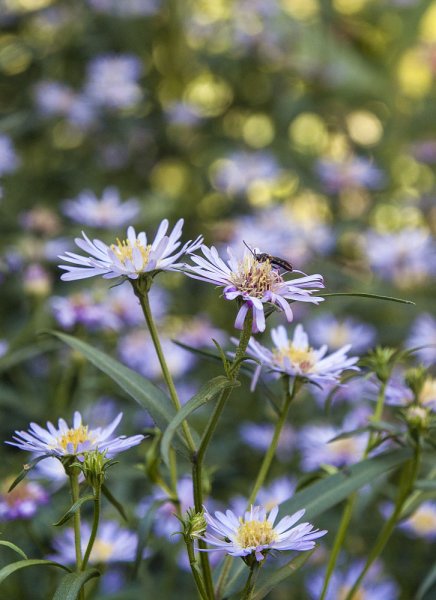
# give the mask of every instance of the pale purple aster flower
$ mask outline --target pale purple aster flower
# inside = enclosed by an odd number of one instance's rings
[[[158,379],[162,377],[162,370],[152,341],[146,330],[135,330],[130,333],[121,337],[118,343],[118,355],[121,361],[132,369],[137,371],[147,377],[154,379]],[[177,378],[189,371],[195,363],[196,359],[195,355],[176,345],[172,340],[167,337],[161,337],[161,344],[168,367],[173,377]]]
[[[310,391],[319,406],[324,406],[329,396],[333,404],[349,403],[351,405],[374,399],[374,390],[373,383],[362,377],[354,377],[340,383],[323,383],[322,389],[317,386],[312,386]]]
[[[378,233],[374,231],[369,231],[366,236],[366,253],[369,264],[376,274],[383,279],[393,281],[401,287],[413,284],[423,284],[429,275],[434,275],[436,271],[436,245],[434,240],[426,230],[407,228],[394,233]]]
[[[323,222],[314,218],[303,219],[298,217],[298,213],[291,207],[281,205],[258,211],[252,215],[245,215],[232,220],[231,226],[232,232],[230,239],[230,246],[239,247],[245,242],[251,247],[255,247],[258,240],[262,240],[262,247],[266,249],[270,255],[278,256],[286,259],[295,267],[300,267],[310,259],[313,254],[327,254],[334,245],[334,237],[331,229]]]
[[[110,229],[123,226],[137,218],[140,210],[140,206],[137,200],[131,199],[124,202],[121,201],[120,194],[116,187],[111,186],[104,189],[99,199],[91,190],[85,190],[78,195],[76,199],[68,200],[63,203],[63,213],[75,222],[91,227],[106,229]]]
[[[395,369],[392,374],[387,384],[385,392],[385,400],[386,404],[403,407],[411,406],[415,401],[414,395],[411,389],[407,384],[405,378],[405,373],[399,369]],[[429,375],[425,379],[424,383],[416,400],[419,406],[423,408],[428,408],[434,412],[436,409],[436,378]],[[377,382],[373,382],[373,399],[376,399],[376,395],[379,385]]]
[[[327,531],[314,529],[310,523],[302,523],[294,527],[293,526],[305,513],[304,509],[297,512],[291,516],[285,516],[274,526],[278,511],[278,507],[273,508],[268,514],[263,506],[254,506],[239,517],[228,509],[225,514],[217,510],[213,518],[206,509],[204,514],[207,524],[213,533],[206,531],[204,541],[213,546],[206,551],[224,551],[228,554],[235,557],[246,557],[250,556],[259,562],[263,561],[270,550],[282,551],[286,550],[303,551],[312,549],[315,545],[314,540],[325,535]]]
[[[270,447],[274,432],[275,426],[270,423],[259,424],[248,422],[244,422],[239,429],[240,435],[243,441],[252,448],[261,452],[265,452]],[[295,433],[291,425],[285,423],[280,435],[276,453],[278,458],[281,462],[285,462],[289,461],[293,454],[295,442]]]
[[[303,377],[312,382],[319,384],[327,382],[338,382],[344,370],[360,370],[355,364],[359,357],[350,357],[346,355],[350,348],[350,344],[346,345],[327,356],[328,346],[324,345],[317,349],[312,348],[309,343],[309,339],[300,323],[295,328],[292,339],[290,339],[284,326],[280,326],[271,330],[273,345],[272,350],[263,346],[252,337],[248,346],[247,353],[257,359],[261,364],[257,366],[253,377],[252,388],[256,385],[261,369],[265,367],[277,376],[284,375]]]
[[[37,263],[34,263],[27,266],[24,271],[22,277],[23,290],[30,295],[38,297],[44,297],[50,294],[52,285],[50,276],[46,269],[41,265]]]
[[[236,194],[240,195],[246,192],[254,182],[264,181],[273,183],[277,180],[281,173],[279,166],[273,155],[267,152],[260,151],[258,152],[234,152],[216,162],[213,169],[212,182],[216,188],[229,194]]]
[[[29,519],[35,514],[40,506],[48,503],[49,497],[48,493],[36,482],[23,481],[10,492],[8,490],[14,478],[8,478],[2,483],[0,491],[0,521],[9,521],[19,519]]]
[[[325,424],[313,424],[302,427],[299,433],[298,442],[302,457],[301,460],[301,468],[305,471],[311,471],[319,468],[323,465],[331,465],[339,468],[348,465],[353,464],[361,460],[367,446],[368,434],[366,433],[333,441],[332,440],[341,433],[355,429],[361,425],[361,423],[356,423],[353,419],[347,418],[341,427]]]
[[[54,317],[60,326],[65,329],[71,329],[79,325],[84,325],[87,329],[92,330],[111,329],[118,330],[120,326],[119,320],[111,311],[107,310],[103,299],[98,300],[95,293],[84,291],[66,297],[54,296],[50,299],[50,306]]]
[[[399,596],[399,590],[397,584],[383,573],[380,563],[376,562],[371,567],[367,573],[354,600],[398,600]],[[331,578],[325,600],[341,600],[345,598],[361,573],[364,566],[364,561],[353,562],[349,567],[336,569],[333,573]],[[325,575],[324,571],[311,574],[306,583],[306,588],[309,594],[310,600],[319,600],[322,591]]]
[[[13,143],[9,136],[4,134],[0,134],[0,176],[6,175],[14,172],[20,165],[20,161],[15,151]]]
[[[345,161],[341,162],[335,160],[321,159],[317,161],[315,169],[326,191],[330,193],[339,193],[344,189],[356,187],[371,189],[378,189],[384,183],[384,176],[381,170],[374,166],[371,161],[363,157],[353,157]]]
[[[66,474],[65,469],[61,462],[55,456],[50,456],[38,462],[29,474],[29,477],[36,479],[50,482],[52,490],[56,490],[68,481],[68,477]],[[83,481],[83,474],[78,475]]]
[[[125,54],[110,54],[95,57],[89,64],[87,71],[87,78],[85,86],[85,95],[92,102],[100,106],[115,109],[126,109],[134,107],[143,98],[143,92],[138,82],[143,69],[141,61],[137,56]]]
[[[408,519],[400,523],[399,527],[412,536],[432,540],[436,539],[436,501],[426,501],[421,504]]]
[[[117,329],[121,329],[123,326],[132,327],[136,327],[144,322],[144,316],[138,298],[132,292],[130,286],[124,285],[121,285],[110,288],[106,293],[105,304],[106,309],[112,313],[118,320],[118,324]],[[168,310],[169,301],[168,292],[158,285],[154,283],[149,292],[149,300],[154,320],[159,321],[165,316]]]
[[[436,319],[428,313],[422,313],[414,322],[406,342],[407,348],[420,348],[413,354],[418,357],[421,362],[428,366],[436,363]]]
[[[202,245],[201,250],[205,258],[194,254],[191,257],[196,266],[186,265],[185,272],[189,277],[224,287],[223,296],[226,300],[233,300],[237,299],[242,302],[236,318],[235,325],[236,329],[242,329],[246,315],[250,309],[253,314],[252,333],[265,331],[265,323],[264,304],[269,303],[275,305],[279,311],[284,311],[288,322],[292,321],[293,315],[290,305],[288,301],[297,301],[318,304],[324,298],[310,295],[324,287],[323,278],[318,274],[286,280],[269,260],[259,261],[246,247],[242,260],[238,260],[233,254],[231,248],[227,250],[229,257],[227,263],[221,259],[215,247],[209,247]]]
[[[127,231],[127,239],[122,241],[118,239],[116,244],[108,245],[98,239],[90,240],[86,234],[82,232],[83,238],[76,238],[75,242],[78,247],[91,256],[84,256],[69,252],[59,257],[72,265],[58,265],[67,272],[61,275],[61,280],[69,281],[101,275],[106,279],[118,277],[125,277],[131,279],[138,279],[142,274],[165,270],[180,270],[183,264],[176,261],[185,254],[192,252],[199,248],[202,242],[201,235],[194,241],[188,241],[181,247],[180,237],[182,233],[183,219],[179,219],[170,234],[166,235],[169,225],[168,219],[164,219],[160,224],[153,242],[149,244],[145,232],[141,232],[137,235],[135,229],[130,226]]]
[[[371,325],[359,321],[352,317],[337,318],[332,314],[325,313],[312,319],[307,323],[307,327],[311,340],[317,345],[327,345],[331,350],[336,350],[348,344],[354,352],[364,352],[374,345],[377,333],[376,328]]]
[[[90,557],[90,563],[95,564],[119,562],[129,562],[134,560],[138,541],[136,533],[123,528],[117,523],[113,521],[103,521],[100,522],[97,534]],[[68,528],[53,539],[54,554],[51,554],[48,558],[64,564],[74,564],[76,560],[74,540],[74,532],[72,528]],[[81,539],[82,553],[85,553],[90,536],[91,530],[88,524],[82,522],[81,529],[82,534]]]
[[[7,441],[6,443],[38,455],[47,455],[62,458],[67,456],[82,455],[88,452],[97,450],[101,452],[106,451],[109,458],[138,444],[144,439],[144,435],[136,435],[128,437],[124,436],[111,437],[122,418],[122,412],[105,428],[96,427],[92,429],[82,423],[82,415],[76,410],[73,420],[73,426],[69,427],[64,419],[59,419],[57,429],[51,422],[47,422],[47,430],[35,423],[31,423],[28,431],[15,431],[14,441]]]
[[[152,494],[139,503],[136,511],[139,518],[143,518],[147,514],[154,502],[162,501],[156,511],[156,515],[154,521],[154,531],[158,537],[164,537],[173,542],[177,542],[178,538],[173,534],[180,529],[180,521],[176,518],[177,510],[174,502],[170,501],[164,491],[160,488],[154,487]],[[186,511],[194,506],[193,487],[191,477],[182,477],[177,483],[177,493],[180,503],[180,510],[183,515]]]
[[[59,116],[67,118],[71,123],[81,127],[88,127],[95,119],[95,109],[85,97],[81,94],[76,92],[68,86],[60,82],[45,80],[37,84],[34,91],[36,104],[39,111],[46,117]]]

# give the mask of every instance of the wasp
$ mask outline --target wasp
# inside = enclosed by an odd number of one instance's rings
[[[248,244],[243,240],[244,245],[246,246],[257,261],[262,263],[263,262],[269,261],[271,264],[283,269],[287,272],[293,272],[293,266],[287,260],[277,257],[271,255],[267,253],[258,253],[248,246]]]

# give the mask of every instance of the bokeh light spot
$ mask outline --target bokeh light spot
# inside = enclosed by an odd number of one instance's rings
[[[263,114],[255,114],[247,118],[242,129],[243,138],[248,145],[254,148],[262,148],[270,144],[274,138],[275,130],[271,118]]]
[[[352,140],[357,143],[364,146],[371,146],[377,144],[380,140],[383,134],[383,128],[379,119],[372,113],[368,111],[363,110],[359,111],[355,111],[349,114],[346,120],[349,134]]]
[[[291,140],[298,148],[304,152],[316,153],[325,149],[328,143],[328,133],[324,121],[316,114],[307,112],[299,115],[289,126],[289,136]]]

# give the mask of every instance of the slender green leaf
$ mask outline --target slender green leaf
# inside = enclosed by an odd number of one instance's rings
[[[54,331],[49,331],[48,333],[55,336],[75,350],[81,353],[96,367],[107,375],[113,380],[131,397],[150,413],[157,426],[161,429],[165,429],[175,416],[175,411],[168,397],[162,390],[147,379],[117,361],[105,353],[82,341],[66,334]]]
[[[25,554],[23,550],[11,542],[4,540],[0,540],[0,545],[8,547],[13,550],[18,554],[23,557],[23,559],[27,560],[28,558],[26,554]]]
[[[415,302],[408,300],[387,296],[375,294],[367,293],[347,293],[322,293],[323,297],[333,297],[337,296],[352,297],[358,297],[383,300],[400,303],[411,305],[415,305]]]
[[[436,480],[417,480],[415,483],[414,488],[419,490],[430,491],[436,491]]]
[[[34,566],[55,566],[63,569],[69,572],[72,572],[69,568],[57,562],[48,560],[40,559],[27,559],[8,564],[0,570],[0,583],[4,581],[8,576],[21,569]]]
[[[258,587],[253,596],[253,600],[261,600],[276,586],[288,577],[290,576],[305,564],[315,550],[315,549],[298,554],[299,555],[278,569],[267,575],[262,582],[261,576],[259,579]]]
[[[113,495],[107,487],[106,484],[103,484],[101,490],[103,494],[106,498],[116,509],[120,514],[125,521],[128,522],[128,518],[123,506]]]
[[[45,454],[40,456],[39,456],[29,462],[25,464],[22,470],[15,480],[13,481],[8,490],[9,493],[16,487],[41,460],[45,459],[50,455]]]
[[[61,518],[61,519],[52,525],[56,526],[60,526],[66,523],[81,507],[85,502],[89,501],[94,500],[94,495],[88,495],[78,499],[67,511]]]
[[[281,513],[292,514],[303,508],[306,510],[304,519],[310,520],[329,509],[343,500],[349,495],[389,470],[399,466],[412,456],[412,451],[408,449],[401,449],[371,458],[360,462],[304,488],[289,500],[281,505]]]
[[[70,573],[64,576],[53,597],[52,600],[76,600],[81,590],[88,580],[100,576],[100,572],[94,568],[80,572]]]
[[[169,453],[172,440],[178,428],[187,417],[193,412],[208,402],[225,389],[232,386],[239,385],[239,382],[233,382],[224,376],[218,376],[206,383],[200,390],[200,391],[189,400],[176,415],[168,426],[162,438],[161,447],[162,458],[169,467]]]

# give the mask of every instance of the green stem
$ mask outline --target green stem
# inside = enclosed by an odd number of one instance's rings
[[[185,538],[185,541],[191,569],[197,588],[202,600],[208,600],[208,597],[200,571],[196,559],[193,544],[190,539]]]
[[[323,588],[321,593],[320,600],[324,600],[328,590],[328,586],[345,539],[352,516],[353,511],[357,498],[357,494],[355,491],[347,500],[345,504],[338,531],[337,531],[327,566],[324,581]],[[384,405],[387,382],[382,382],[377,399],[376,407],[373,416],[374,420],[379,421],[382,417]],[[367,458],[374,445],[375,436],[374,432],[371,432],[363,455],[363,459]]]
[[[144,290],[136,281],[133,285],[135,293],[139,300],[155,349],[162,371],[163,376],[168,388],[172,402],[177,412],[181,410],[181,405],[174,383],[172,376],[166,362],[156,325],[153,318],[150,305],[148,293],[148,289]],[[186,441],[191,452],[195,452],[195,445],[187,422],[183,421],[182,427]]]
[[[202,471],[204,457],[209,444],[216,429],[219,420],[233,388],[227,388],[221,394],[207,425],[199,445],[198,451],[192,453],[191,459],[195,510],[200,513],[203,509],[203,482]],[[230,369],[232,379],[236,380],[239,373],[241,363],[241,359],[245,354],[251,335],[253,315],[250,310],[246,316],[243,329],[241,333],[239,343],[234,360]],[[213,600],[215,596],[209,559],[207,552],[200,552],[200,558],[207,595],[207,597]],[[206,543],[202,540],[198,540],[200,550],[206,549]]]
[[[100,517],[101,499],[101,487],[102,486],[98,485],[94,490],[94,508],[93,523],[91,533],[85,553],[83,559],[82,566],[81,570],[84,571],[86,569],[89,559],[96,537],[98,529]]]
[[[73,514],[73,521],[75,545],[76,563],[76,570],[77,572],[81,571],[82,567],[81,533],[81,525],[80,508]],[[80,494],[79,483],[79,470],[75,467],[68,467],[68,475],[70,480],[70,484],[72,504],[76,503],[79,499]],[[84,600],[84,592],[83,589],[79,592],[78,600]]]
[[[253,597],[254,588],[260,571],[260,564],[256,560],[251,567],[249,575],[246,584],[242,593],[241,600],[251,600]]]
[[[293,381],[292,390],[289,389],[289,376],[283,377],[285,392],[285,399],[284,397],[283,405],[276,423],[272,440],[264,457],[248,501],[248,508],[254,503],[260,488],[261,488],[268,474],[271,465],[274,458],[282,430],[287,418],[290,405],[301,386],[301,380],[296,376]]]
[[[363,569],[355,583],[346,596],[345,600],[351,600],[358,591],[361,584],[366,574],[374,562],[382,552],[394,530],[397,523],[401,515],[405,504],[413,488],[419,471],[421,451],[419,441],[417,442],[414,458],[405,465],[402,471],[401,476],[398,496],[393,513],[384,526],[375,544],[368,557]]]

